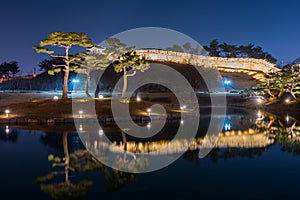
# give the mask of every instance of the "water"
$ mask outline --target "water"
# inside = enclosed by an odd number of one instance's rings
[[[151,173],[131,174],[117,171],[98,163],[93,163],[90,156],[84,152],[84,148],[78,135],[73,128],[67,127],[65,132],[49,132],[27,129],[38,129],[34,127],[0,127],[0,177],[1,199],[51,199],[60,197],[66,200],[61,191],[64,187],[75,196],[82,199],[158,199],[163,198],[174,199],[180,197],[188,199],[219,199],[224,198],[239,199],[300,198],[297,190],[300,186],[299,178],[300,174],[300,144],[298,138],[299,130],[299,124],[291,121],[264,113],[257,117],[257,112],[252,114],[230,115],[226,118],[223,129],[223,136],[220,136],[219,148],[212,150],[209,155],[202,159],[198,158],[198,150],[192,150],[187,152],[176,161],[167,167]],[[66,183],[65,168],[60,166],[53,167],[52,155],[62,160],[65,155],[63,144],[67,144],[71,165],[76,171],[68,170],[69,187],[65,187]],[[104,132],[119,143],[122,139],[116,127],[107,125]],[[174,127],[178,126],[177,122],[171,123],[162,132],[174,131]],[[128,142],[134,143],[136,139],[128,137]],[[157,138],[153,138],[153,142],[161,140],[162,135]],[[38,127],[49,131],[49,127]],[[74,155],[78,156],[75,164]],[[56,130],[64,130],[61,126]],[[289,132],[291,126],[294,133]],[[87,187],[79,184],[84,182]],[[75,167],[79,162],[80,168]],[[52,177],[48,175],[58,173]],[[224,145],[231,146],[225,149]],[[49,179],[44,179],[47,174]],[[246,134],[253,131],[256,133]],[[63,143],[63,138],[67,139]],[[240,137],[245,139],[240,141]]]

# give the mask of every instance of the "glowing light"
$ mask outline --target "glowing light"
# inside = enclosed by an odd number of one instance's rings
[[[10,131],[8,126],[6,126],[5,132],[7,135]]]
[[[79,130],[79,131],[83,131],[82,123],[81,125],[80,123]]]
[[[286,119],[286,121],[289,122],[289,116],[287,114]]]
[[[288,103],[291,101],[287,98],[286,100],[285,98],[285,102]]]
[[[7,118],[8,116],[9,118],[10,110],[6,109],[5,112]]]
[[[181,120],[180,123],[181,124],[183,125],[184,124],[184,120]]]
[[[151,124],[150,122],[147,124],[147,128],[151,128]]]
[[[82,118],[83,111],[81,110],[79,110],[78,113],[79,113],[79,117]]]
[[[179,108],[182,110],[186,109],[186,105],[184,105]]]
[[[258,104],[261,104],[262,103],[262,99],[260,98],[258,98],[257,101]]]
[[[136,99],[137,102],[140,102],[141,100],[142,99],[138,96]]]
[[[99,129],[98,134],[100,135],[98,136],[102,136],[104,133],[102,129]]]
[[[55,101],[59,99],[59,97],[58,96],[54,96],[53,99],[54,101],[55,99]]]
[[[81,82],[77,79],[73,79],[72,82],[74,83],[78,83]]]
[[[230,117],[226,117],[224,123],[224,130],[227,131],[231,130],[232,126],[230,121]]]
[[[260,110],[257,112],[257,117],[260,118],[262,117],[262,114]]]
[[[226,123],[224,125],[224,130],[227,131],[231,130],[231,126],[230,122]]]
[[[151,109],[149,107],[147,110],[149,117],[151,114]]]
[[[227,85],[231,84],[231,80],[226,79],[225,81],[224,79],[224,84]]]
[[[101,94],[99,94],[98,97],[99,99],[103,99],[105,97]]]

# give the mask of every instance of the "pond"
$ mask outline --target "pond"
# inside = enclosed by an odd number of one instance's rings
[[[199,159],[199,150],[203,137],[202,133],[207,127],[201,126],[193,144],[181,157],[165,168],[153,172],[136,174],[123,172],[108,167],[99,162],[87,151],[74,127],[70,126],[37,126],[19,127],[5,126],[0,128],[0,155],[1,159],[0,174],[1,199],[71,199],[75,198],[84,199],[116,199],[125,198],[136,199],[179,198],[199,198],[219,199],[223,198],[242,199],[289,198],[299,198],[297,190],[300,186],[300,144],[299,140],[300,132],[299,123],[292,119],[285,116],[281,118],[262,111],[256,111],[227,115],[214,149],[204,158]],[[172,134],[178,127],[181,121],[173,121],[167,123],[157,136],[148,141],[139,141],[132,137],[124,135],[117,129],[115,124],[103,124],[103,133],[88,146],[92,149],[96,149],[101,146],[101,135],[104,134],[114,142],[115,148],[107,148],[113,151],[118,147],[122,148],[126,147],[132,154],[149,151],[153,148],[162,145],[172,139]],[[120,155],[119,163],[124,161],[129,165],[134,161],[133,167],[146,167],[150,165],[149,161],[137,158],[133,159],[129,153],[125,159]],[[174,152],[168,152],[168,154],[177,154],[181,149],[176,145]]]

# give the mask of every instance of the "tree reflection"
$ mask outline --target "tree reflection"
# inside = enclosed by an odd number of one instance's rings
[[[89,180],[83,180],[75,182],[70,181],[70,173],[74,174],[100,170],[104,173],[104,177],[107,184],[105,188],[106,191],[117,191],[128,183],[135,182],[137,174],[124,172],[108,167],[99,161],[86,149],[76,149],[73,153],[69,153],[68,132],[62,132],[60,139],[63,145],[63,158],[50,154],[48,159],[52,164],[54,171],[44,176],[38,177],[34,182],[40,184],[40,189],[54,199],[65,199],[84,198],[93,184],[93,182]],[[113,162],[113,166],[120,168],[138,172],[139,171],[144,169],[149,166],[148,160],[142,158],[138,158],[131,152],[125,152],[116,156]],[[89,139],[90,135],[86,133],[87,140],[85,142],[89,151],[98,141]],[[127,141],[126,136],[123,132],[122,137],[125,150]],[[102,159],[109,161],[104,150],[102,150]],[[47,133],[51,139],[51,143],[58,144],[52,139],[57,137],[57,135],[51,136]]]
[[[270,114],[268,116],[263,119],[259,126],[262,129],[267,129],[270,136],[274,138],[277,144],[281,145],[281,150],[284,151],[291,153],[294,155],[300,155],[300,127],[299,122],[295,119],[286,115],[286,117],[280,117]]]
[[[38,177],[35,181],[37,183],[41,183],[40,189],[51,197],[55,199],[78,198],[85,197],[88,190],[93,185],[93,181],[84,180],[77,183],[71,183],[69,179],[69,170],[74,171],[74,168],[70,166],[70,158],[68,148],[68,132],[63,132],[62,137],[64,156],[62,160],[58,157],[55,157],[51,155],[48,156],[49,161],[53,161],[52,167],[56,168],[59,167],[63,167],[65,171],[55,171],[48,174],[42,177]],[[55,182],[55,177],[59,175],[64,175],[64,181]]]

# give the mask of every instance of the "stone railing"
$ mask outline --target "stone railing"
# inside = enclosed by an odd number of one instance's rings
[[[280,71],[280,69],[275,67],[275,64],[274,64],[262,59],[246,58],[234,58],[214,57],[197,55],[179,52],[168,51],[164,50],[136,50],[137,54],[144,56],[148,60],[152,61],[165,62],[171,62],[181,64],[187,64],[196,66],[200,66],[216,68],[227,68],[239,70],[239,69],[243,70],[263,72],[263,73]]]

